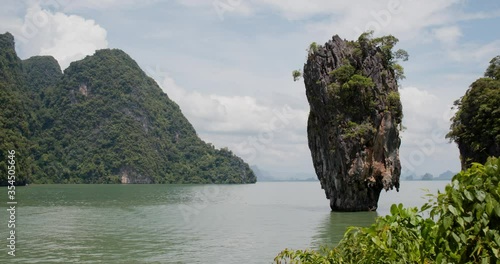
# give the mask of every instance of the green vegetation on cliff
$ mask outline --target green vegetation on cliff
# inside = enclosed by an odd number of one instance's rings
[[[353,56],[347,61],[345,61],[343,66],[331,73],[337,83],[341,83],[343,87],[352,87],[356,88],[353,92],[360,92],[361,98],[356,99],[364,101],[353,102],[352,106],[362,104],[364,110],[360,113],[364,116],[370,115],[380,103],[376,101],[375,95],[371,94],[369,88],[373,87],[373,79],[363,76],[367,74],[362,71],[363,62],[368,56],[373,55],[380,57],[384,68],[380,73],[382,77],[393,76],[397,80],[405,79],[403,67],[398,62],[399,60],[403,61],[407,61],[409,56],[405,50],[401,49],[393,51],[394,47],[399,41],[396,37],[390,35],[374,38],[373,31],[369,31],[360,35],[357,41],[351,41],[347,43],[353,50]],[[388,100],[383,104],[386,106],[385,110],[390,111],[396,120],[396,125],[401,125],[403,114],[401,102],[399,96],[399,91],[389,91],[385,99]],[[343,69],[340,74],[336,72],[345,67],[348,69]],[[389,86],[385,82],[384,86]],[[350,65],[358,65],[354,67]],[[346,100],[350,103],[352,101]]]
[[[6,184],[7,178],[7,158],[9,150],[15,150],[16,154],[15,162],[15,166],[21,169],[22,174],[18,173],[17,184],[24,184],[31,175],[31,170],[33,166],[33,161],[29,154],[31,150],[31,141],[28,139],[31,133],[30,128],[30,110],[29,112],[30,101],[24,98],[27,93],[21,60],[17,56],[14,49],[14,39],[12,35],[8,33],[6,34],[0,34],[0,134],[0,184]]]
[[[403,112],[398,90],[389,91],[386,96],[381,96],[373,92],[375,85],[374,80],[370,77],[364,68],[366,59],[370,56],[376,56],[380,58],[382,63],[381,68],[382,79],[392,75],[397,80],[404,79],[404,69],[398,62],[399,60],[407,61],[409,56],[407,52],[401,49],[393,51],[394,47],[399,41],[397,38],[391,35],[375,38],[373,36],[373,30],[360,35],[357,41],[349,41],[347,42],[351,55],[342,61],[339,67],[328,73],[331,77],[327,88],[330,104],[334,109],[342,109],[343,111],[338,116],[339,120],[344,120],[342,127],[345,130],[344,135],[349,138],[354,137],[366,138],[376,132],[369,119],[376,113],[380,112],[380,107],[385,106],[382,110],[389,111],[395,119],[397,125],[402,127]],[[317,43],[313,42],[308,50],[308,56],[314,56],[318,49]],[[295,69],[292,73],[294,81],[299,79],[303,74]],[[373,131],[373,133],[363,133],[363,131]],[[384,86],[389,86],[386,82]],[[354,126],[355,123],[360,127]]]
[[[460,150],[462,165],[462,169],[469,167],[472,162],[484,163],[489,156],[500,156],[500,55],[492,59],[484,77],[479,79],[472,83],[469,89],[463,97],[454,103],[458,110],[452,120],[451,131],[447,134],[447,138],[456,142]]]
[[[410,263],[497,263],[500,256],[500,158],[490,158],[485,165],[474,163],[470,169],[461,172],[453,177],[451,184],[447,185],[444,192],[436,195],[429,195],[432,199],[421,208],[406,208],[401,204],[392,206],[390,215],[377,218],[376,222],[369,227],[363,228],[351,227],[339,244],[334,249],[312,250],[284,250],[275,259],[276,263]]]
[[[5,171],[7,150],[14,149],[19,166],[17,183],[141,183],[252,183],[257,180],[248,165],[241,159],[225,148],[219,150],[201,140],[192,126],[184,116],[176,103],[169,99],[152,78],[148,77],[128,55],[119,50],[100,50],[80,61],[74,62],[62,74],[56,61],[51,57],[38,56],[22,61],[15,55],[13,38],[10,34],[0,35],[0,80],[2,111],[0,116],[2,140],[0,162],[1,171]],[[0,184],[6,185],[6,172],[0,176]]]
[[[308,143],[316,173],[333,211],[359,211],[376,210],[381,189],[399,189],[399,179],[401,168],[398,151],[401,142],[399,131],[402,127],[403,112],[398,90],[398,80],[403,76],[402,67],[397,64],[397,60],[408,60],[408,55],[404,50],[392,51],[399,40],[392,35],[374,38],[372,32],[366,32],[354,41],[345,40],[335,35],[323,45],[311,44],[302,73],[298,71],[292,71],[293,80],[303,77],[310,110],[308,121]]]

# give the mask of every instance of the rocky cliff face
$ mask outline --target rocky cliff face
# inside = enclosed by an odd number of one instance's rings
[[[303,73],[307,97],[310,104],[310,111],[308,123],[308,139],[315,170],[328,199],[332,210],[337,211],[364,211],[376,209],[381,190],[399,189],[399,178],[401,170],[399,155],[400,140],[398,127],[401,123],[402,115],[402,108],[399,97],[395,68],[389,47],[383,42],[360,38],[357,42],[342,40],[339,36],[335,36],[323,46],[315,46],[311,48]]]

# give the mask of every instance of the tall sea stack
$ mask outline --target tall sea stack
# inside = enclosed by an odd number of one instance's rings
[[[398,58],[408,59],[406,52],[401,50],[393,53],[392,49],[398,40],[393,37],[371,38],[371,34],[365,33],[356,41],[346,41],[336,35],[323,46],[311,44],[307,62],[304,67],[303,74],[310,111],[308,122],[308,139],[315,170],[322,187],[333,211],[367,211],[376,210],[381,189],[399,189],[399,180],[401,169],[399,157],[400,138],[399,134],[402,118],[402,106],[399,96],[397,79],[403,78],[401,66],[394,61]]]

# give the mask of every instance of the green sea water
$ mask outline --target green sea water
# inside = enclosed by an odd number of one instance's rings
[[[16,246],[15,257],[8,255],[8,221],[7,188],[0,188],[0,242],[0,263],[246,263],[272,263],[274,257],[284,248],[317,248],[321,245],[333,245],[339,241],[348,226],[366,226],[372,223],[377,215],[388,214],[391,203],[401,203],[411,206],[419,206],[425,202],[423,189],[427,188],[432,192],[443,189],[447,182],[430,182],[402,182],[400,193],[394,191],[381,193],[378,212],[340,213],[330,212],[329,204],[318,182],[288,182],[260,183],[249,185],[34,185],[16,188]]]

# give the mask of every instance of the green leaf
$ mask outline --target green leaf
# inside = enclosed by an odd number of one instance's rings
[[[497,245],[499,248],[500,246],[500,235],[497,233],[495,233],[493,237],[493,239]]]
[[[464,228],[465,222],[464,224],[464,219],[460,217],[459,216],[456,220],[459,225],[463,228]]]
[[[499,249],[497,248],[491,248],[492,251],[494,255],[497,259],[500,258]]]
[[[476,198],[481,202],[483,202],[486,196],[485,192],[481,190],[476,190]]]
[[[427,203],[426,203],[421,207],[420,211],[422,211],[422,212],[427,210],[431,208],[432,206],[431,204]]]
[[[486,213],[489,215],[491,215],[493,211],[494,205],[493,207],[493,203],[491,197],[491,196],[487,195],[489,196],[486,196]]]
[[[392,215],[396,215],[398,212],[399,211],[397,206],[396,204],[392,204],[390,210],[390,211]]]
[[[462,243],[466,244],[467,242],[467,238],[465,234],[463,233],[462,232],[459,236],[462,242]]]
[[[381,242],[379,238],[380,237],[375,236],[371,238],[371,240],[375,245],[380,246]]]
[[[467,216],[463,216],[462,218],[465,222],[470,223],[473,221],[473,216],[469,216],[471,215]]]
[[[459,214],[458,210],[452,205],[449,205],[448,208],[451,213],[456,216],[460,215]]]
[[[452,220],[450,216],[447,216],[443,218],[443,226],[445,230],[448,230],[452,224]]]
[[[473,201],[473,197],[471,193],[467,190],[464,190],[463,193],[466,198],[470,201]]]
[[[444,256],[442,252],[438,253],[438,254],[436,258],[436,263],[443,263],[446,261],[442,258],[444,258]]]

